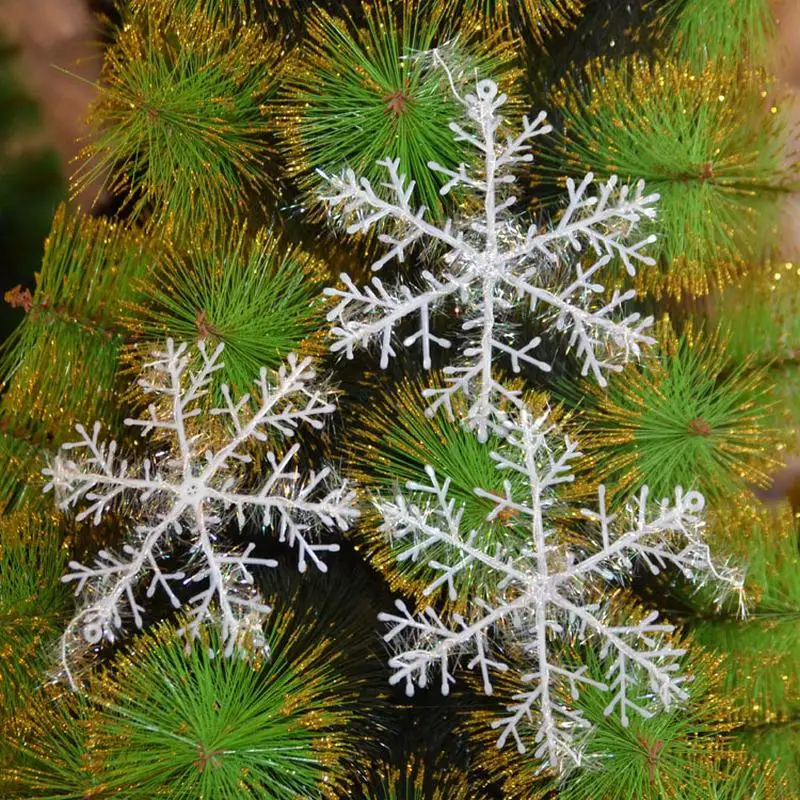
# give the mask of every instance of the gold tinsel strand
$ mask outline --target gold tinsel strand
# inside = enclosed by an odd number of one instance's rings
[[[586,0],[440,0],[435,13],[462,14],[469,13],[477,15],[485,26],[498,26],[502,29],[511,26],[512,22],[519,22],[523,33],[530,35],[539,46],[545,45],[549,37],[574,27],[584,10],[586,4]]]

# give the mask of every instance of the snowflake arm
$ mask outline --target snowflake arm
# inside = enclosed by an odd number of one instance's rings
[[[62,638],[62,653],[80,624],[80,636],[90,644],[97,644],[103,639],[113,642],[116,638],[115,632],[123,627],[123,607],[127,606],[136,627],[142,628],[144,607],[136,600],[135,588],[142,574],[151,569],[153,577],[147,591],[148,598],[154,594],[156,587],[160,585],[176,608],[181,605],[172,588],[171,582],[180,582],[185,576],[184,572],[162,573],[155,556],[156,549],[162,538],[170,528],[177,528],[180,515],[174,510],[153,527],[138,526],[135,531],[140,540],[138,548],[128,543],[122,546],[123,554],[129,558],[118,557],[106,550],[100,550],[93,565],[88,567],[72,560],[68,566],[73,571],[61,577],[63,582],[76,581],[75,594],[88,593],[93,599],[70,622]],[[62,663],[71,687],[76,688],[66,657]]]
[[[413,696],[416,686],[423,688],[427,687],[429,671],[437,665],[441,671],[441,690],[443,694],[449,694],[449,686],[456,680],[449,670],[450,660],[457,661],[460,655],[474,650],[474,654],[468,665],[470,669],[479,667],[487,694],[492,694],[492,685],[489,674],[492,669],[502,672],[509,670],[507,663],[490,658],[491,649],[488,645],[488,636],[493,626],[514,611],[523,610],[529,605],[530,598],[520,598],[512,603],[493,606],[481,604],[484,615],[470,623],[460,614],[453,614],[453,625],[447,625],[431,606],[415,617],[401,600],[397,600],[395,604],[400,614],[380,613],[378,619],[392,624],[392,628],[384,636],[385,641],[390,642],[399,635],[404,634],[402,650],[390,659],[389,665],[394,671],[389,681],[392,686],[404,680],[407,696]]]
[[[479,255],[466,240],[462,232],[453,232],[453,224],[449,219],[440,227],[426,220],[424,205],[414,212],[409,204],[415,183],[399,172],[400,160],[387,158],[376,162],[387,170],[389,180],[381,186],[389,192],[390,200],[383,199],[365,178],[358,179],[353,170],[348,168],[341,176],[326,177],[334,192],[321,198],[332,207],[343,205],[344,214],[359,214],[359,219],[347,227],[347,233],[364,233],[383,220],[389,218],[401,224],[406,232],[403,238],[398,240],[384,233],[379,236],[380,241],[393,245],[390,251],[372,264],[372,269],[376,271],[393,259],[404,261],[406,247],[424,236],[447,246],[453,251],[459,253],[463,252],[474,257]]]
[[[383,528],[395,542],[409,542],[407,548],[399,551],[397,557],[399,561],[410,560],[415,561],[425,556],[425,551],[442,544],[446,546],[448,555],[452,555],[456,563],[443,563],[436,560],[429,561],[429,565],[436,572],[441,573],[424,588],[423,593],[426,597],[447,582],[450,599],[456,599],[457,595],[453,580],[456,574],[476,561],[505,576],[507,582],[525,577],[523,573],[516,570],[510,560],[504,560],[501,553],[492,555],[472,545],[477,531],[472,530],[465,536],[460,532],[462,509],[455,510],[455,501],[447,497],[450,481],[439,482],[433,469],[429,465],[425,471],[430,479],[430,484],[407,483],[407,490],[434,495],[436,505],[422,507],[399,494],[394,503],[379,503],[378,507],[384,518]]]
[[[582,375],[592,374],[601,386],[608,385],[604,372],[621,370],[622,366],[615,361],[600,358],[599,354],[614,352],[621,353],[626,362],[632,357],[639,358],[642,346],[655,344],[656,340],[643,332],[653,324],[652,316],[643,318],[637,311],[621,319],[615,319],[613,315],[628,301],[636,297],[633,290],[622,293],[615,289],[611,299],[599,309],[588,309],[575,300],[578,295],[588,296],[603,292],[603,285],[589,282],[595,273],[610,262],[610,257],[604,256],[585,272],[578,267],[578,275],[572,283],[556,294],[532,284],[526,279],[508,275],[505,280],[519,295],[528,297],[532,312],[541,304],[556,312],[555,323],[556,330],[569,332],[568,345],[576,349],[576,357],[583,360]],[[545,365],[545,371],[549,371],[549,365]]]
[[[404,340],[404,345],[409,346],[419,340],[422,346],[424,367],[429,368],[431,364],[431,344],[436,344],[443,348],[450,348],[450,342],[445,338],[434,335],[430,325],[430,314],[444,300],[462,288],[457,281],[440,282],[429,271],[423,271],[421,277],[428,284],[429,290],[415,297],[409,288],[401,285],[396,292],[388,291],[378,277],[372,278],[372,285],[361,289],[355,286],[347,273],[340,275],[346,289],[325,289],[328,296],[340,298],[339,303],[328,314],[328,321],[340,321],[331,331],[336,340],[330,349],[334,352],[344,350],[348,359],[353,359],[354,348],[359,345],[365,346],[374,338],[379,339],[381,348],[380,364],[383,369],[388,365],[389,358],[396,355],[392,345],[392,337],[396,324],[413,315],[419,315],[419,329]],[[348,318],[354,306],[358,309],[357,316],[365,317],[364,322]]]
[[[615,536],[612,532],[613,524],[619,517],[606,511],[605,486],[598,487],[598,512],[583,508],[580,513],[600,527],[602,547],[597,551],[574,565],[575,575],[598,574],[621,563],[624,568],[630,568],[633,559],[644,565],[652,574],[656,574],[671,565],[688,579],[697,582],[713,582],[723,592],[734,591],[740,599],[740,611],[744,614],[744,583],[741,571],[726,563],[720,563],[713,557],[710,547],[702,538],[703,521],[700,515],[704,506],[703,496],[696,492],[684,492],[681,487],[676,487],[674,501],[662,500],[657,504],[658,512],[654,519],[648,519],[648,487],[644,486],[628,505],[628,514],[631,524]]]
[[[551,262],[558,258],[551,246],[555,244],[567,244],[578,253],[588,244],[598,257],[606,257],[603,266],[615,256],[620,258],[629,275],[636,275],[635,261],[649,266],[656,262],[641,251],[656,240],[655,234],[629,244],[623,237],[619,222],[628,222],[631,227],[643,219],[655,219],[658,193],[644,195],[644,182],[639,181],[632,188],[626,184],[618,187],[618,176],[611,176],[601,187],[598,195],[588,194],[595,177],[590,171],[577,186],[572,178],[567,178],[568,204],[556,226],[543,232],[536,224],[529,227],[523,244],[504,254],[500,260],[500,264],[515,264],[538,252]]]
[[[269,606],[259,601],[257,593],[250,597],[242,591],[242,587],[251,587],[254,581],[250,568],[255,566],[276,567],[278,563],[272,559],[251,558],[249,554],[255,546],[251,543],[242,555],[232,555],[220,554],[212,542],[209,525],[220,521],[212,517],[207,519],[204,511],[201,507],[196,519],[198,538],[196,547],[201,554],[206,566],[191,576],[187,583],[207,582],[207,587],[187,601],[191,608],[190,621],[186,629],[191,638],[199,637],[202,624],[208,619],[217,616],[225,656],[229,658],[240,641],[240,626],[241,610],[267,615],[271,610]],[[215,615],[211,609],[212,601],[216,601],[217,610]],[[238,570],[238,581],[231,575]]]

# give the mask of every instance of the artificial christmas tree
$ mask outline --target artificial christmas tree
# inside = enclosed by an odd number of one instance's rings
[[[774,24],[765,0],[570,1],[360,0],[314,4],[276,0],[117,0],[85,157],[74,184],[98,181],[116,196],[111,221],[57,210],[36,286],[3,287],[21,322],[1,355],[0,638],[0,788],[10,798],[126,797],[435,799],[792,798],[800,796],[797,738],[798,602],[796,408],[796,269],[775,246],[780,202],[798,186],[780,96],[765,57]]]

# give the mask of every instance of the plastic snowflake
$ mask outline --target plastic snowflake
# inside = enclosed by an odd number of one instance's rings
[[[44,473],[51,478],[44,491],[56,490],[62,510],[87,501],[77,520],[91,517],[97,525],[115,501],[125,499],[142,509],[145,521],[133,527],[133,535],[118,554],[102,549],[91,566],[70,561],[71,572],[61,580],[77,582],[76,593],[87,596],[87,603],[71,621],[62,639],[62,659],[67,677],[73,683],[66,650],[79,625],[86,642],[114,641],[128,612],[137,628],[141,628],[143,607],[137,599],[136,587],[148,577],[147,598],[162,590],[175,609],[183,605],[176,592],[178,586],[199,585],[199,591],[188,598],[189,622],[183,633],[196,638],[205,619],[216,620],[229,657],[246,633],[259,635],[264,615],[270,611],[254,587],[253,567],[276,567],[277,560],[253,557],[254,543],[237,553],[220,545],[218,536],[233,513],[242,527],[249,514],[297,552],[299,571],[305,571],[308,562],[325,572],[322,553],[338,551],[338,545],[315,542],[320,529],[345,529],[357,515],[354,493],[343,483],[333,482],[329,467],[304,475],[292,466],[300,445],[292,445],[281,457],[268,452],[265,474],[257,488],[242,490],[243,466],[252,461],[245,448],[252,441],[267,442],[267,431],[290,437],[302,422],[318,429],[334,408],[313,385],[314,374],[309,361],[291,356],[272,381],[264,367],[256,383],[258,394],[253,403],[247,394],[234,403],[227,386],[221,388],[226,407],[212,409],[209,414],[226,416],[231,437],[216,451],[199,446],[200,434],[190,432],[188,422],[202,413],[196,402],[207,393],[213,374],[221,369],[222,344],[209,354],[199,342],[200,367],[193,372],[186,345],[167,340],[165,351],[154,353],[155,360],[146,366],[139,384],[144,392],[159,395],[166,403],[149,405],[146,419],[126,419],[124,424],[139,427],[143,436],[156,430],[169,437],[173,445],[132,471],[127,461],[118,459],[117,442],[99,442],[100,423],[96,423],[90,435],[83,426],[76,426],[81,439],[62,448],[80,454],[76,460],[61,454]],[[164,571],[159,559],[168,560],[179,542],[189,543],[184,571]]]
[[[507,100],[491,79],[477,82],[475,93],[461,97],[447,68],[435,50],[433,60],[447,71],[451,91],[465,109],[469,131],[454,121],[450,126],[457,140],[473,145],[483,161],[482,175],[472,176],[464,163],[455,172],[430,161],[427,167],[450,178],[440,191],[444,195],[459,185],[482,198],[483,213],[478,217],[446,221],[441,227],[426,219],[426,209],[409,206],[414,184],[399,172],[399,159],[377,162],[387,169],[386,198],[349,168],[341,175],[327,178],[331,191],[323,198],[332,208],[342,207],[346,216],[356,216],[347,232],[367,231],[383,220],[394,221],[398,230],[392,235],[384,233],[377,237],[391,249],[371,265],[377,271],[394,258],[403,262],[407,248],[419,240],[445,248],[440,275],[421,271],[422,290],[401,281],[391,290],[376,276],[367,287],[358,288],[346,273],[341,275],[345,289],[329,288],[326,293],[340,300],[328,315],[335,341],[331,348],[352,358],[355,347],[379,341],[382,368],[394,354],[392,339],[396,325],[417,316],[419,327],[402,341],[405,347],[420,341],[425,368],[431,365],[431,345],[449,348],[452,342],[432,332],[431,313],[446,300],[458,300],[465,311],[464,331],[471,337],[461,349],[461,363],[445,368],[446,387],[426,390],[432,399],[431,414],[441,405],[449,409],[451,396],[460,391],[472,399],[468,418],[483,442],[491,429],[502,434],[505,414],[500,408],[503,397],[521,409],[520,395],[494,378],[499,359],[508,357],[515,373],[525,364],[547,371],[552,367],[535,356],[540,337],[519,344],[503,325],[524,305],[552,317],[555,330],[568,333],[569,343],[582,361],[583,375],[590,373],[605,386],[604,371],[622,369],[620,361],[640,355],[640,346],[655,342],[643,332],[653,321],[636,313],[619,318],[620,307],[636,295],[632,290],[603,299],[599,273],[617,256],[631,275],[635,275],[635,262],[655,263],[641,251],[655,236],[626,241],[642,218],[654,218],[658,194],[643,195],[643,184],[619,187],[615,176],[591,193],[593,176],[589,173],[578,185],[567,179],[568,204],[553,228],[541,229],[535,223],[524,229],[511,211],[516,198],[505,195],[505,188],[516,180],[509,170],[518,164],[532,161],[530,141],[551,130],[542,111],[532,122],[524,116],[521,134],[501,138],[503,118],[497,113]],[[595,252],[595,262],[585,270],[577,260],[574,275],[559,287],[556,267],[571,248],[579,252],[587,245]]]
[[[486,693],[493,693],[493,674],[509,671],[509,651],[521,653],[527,667],[519,674],[520,689],[506,717],[492,723],[499,731],[498,748],[513,738],[520,752],[525,752],[523,726],[532,723],[535,757],[556,771],[581,761],[581,748],[576,733],[590,727],[580,710],[564,698],[578,699],[582,687],[591,686],[609,693],[606,715],[618,708],[623,726],[628,724],[630,711],[649,718],[655,700],[665,707],[688,698],[676,659],[685,651],[671,646],[665,637],[674,627],[658,621],[657,610],[624,625],[614,624],[597,598],[597,588],[625,579],[639,562],[654,573],[670,565],[697,583],[710,582],[721,590],[742,592],[742,575],[727,565],[716,565],[702,536],[703,495],[676,488],[674,498],[649,505],[646,486],[620,515],[606,511],[604,487],[599,488],[599,511],[582,510],[583,517],[596,528],[596,537],[583,536],[584,546],[568,545],[558,531],[547,527],[547,514],[557,501],[557,486],[573,480],[569,464],[579,453],[572,440],[552,437],[546,414],[536,420],[523,411],[520,423],[506,436],[502,453],[491,453],[498,469],[524,477],[524,499],[512,499],[512,482],[506,479],[503,497],[475,487],[475,493],[495,504],[486,519],[531,531],[526,549],[482,548],[476,531],[462,528],[462,510],[448,495],[450,482],[427,467],[428,484],[408,483],[412,498],[399,494],[393,502],[375,501],[400,560],[428,559],[431,577],[425,596],[446,585],[452,601],[458,598],[454,578],[462,571],[484,570],[495,577],[493,590],[468,598],[467,613],[446,615],[429,607],[415,616],[401,600],[396,600],[397,613],[380,613],[379,618],[391,626],[384,638],[398,647],[390,661],[392,685],[404,681],[407,694],[427,685],[432,670],[441,671],[441,691],[447,695],[456,663],[466,654],[468,669],[479,669]],[[605,671],[605,683],[587,675],[587,667],[564,664],[563,638],[569,636],[598,647]]]

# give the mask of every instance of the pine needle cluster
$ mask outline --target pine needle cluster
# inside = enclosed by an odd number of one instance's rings
[[[727,547],[734,557],[748,565],[746,589],[749,599],[748,617],[744,620],[737,618],[734,608],[725,608],[721,614],[710,614],[711,605],[705,593],[689,596],[686,601],[696,609],[699,618],[693,625],[697,641],[722,659],[723,691],[734,700],[729,717],[739,725],[735,732],[738,743],[765,767],[773,765],[778,785],[777,797],[791,797],[800,782],[800,727],[797,722],[800,711],[800,679],[796,668],[800,660],[800,538],[797,519],[789,508],[767,508],[746,492],[718,504],[709,522],[710,539],[716,544]]]
[[[320,9],[309,22],[305,38],[287,75],[281,126],[288,145],[290,173],[300,176],[301,185],[309,192],[308,202],[316,204],[313,191],[321,185],[317,172],[335,174],[348,166],[377,185],[384,179],[383,171],[375,162],[386,157],[400,158],[400,171],[416,182],[413,205],[424,204],[434,217],[442,217],[445,199],[438,192],[447,179],[427,168],[431,160],[453,170],[470,155],[469,149],[455,140],[448,126],[454,115],[454,102],[443,89],[447,76],[424,54],[434,47],[443,47],[463,89],[468,92],[474,73],[511,76],[512,46],[495,36],[481,42],[474,27],[462,18],[457,23],[431,10],[428,0],[405,0],[395,3],[379,0],[365,5],[361,20],[342,12],[335,16]]]
[[[93,712],[87,696],[74,693],[60,686],[46,685],[39,690],[30,692],[26,699],[25,710],[5,726],[1,737],[14,749],[15,765],[0,776],[0,789],[8,800],[75,800],[81,798],[104,800],[112,796],[92,769],[88,757],[88,725]]]
[[[589,691],[581,705],[587,718],[597,725],[597,733],[587,752],[587,758],[601,765],[607,752],[619,757],[620,764],[612,769],[587,769],[567,780],[559,795],[559,800],[578,800],[582,798],[639,798],[643,800],[660,800],[665,797],[679,796],[687,800],[703,800],[708,797],[710,784],[728,777],[745,763],[744,754],[734,752],[728,731],[734,726],[726,718],[731,702],[721,689],[721,659],[695,648],[690,659],[692,674],[700,676],[692,682],[690,699],[685,706],[647,719],[640,717],[624,728],[618,719],[604,714],[606,704],[600,692]],[[591,654],[587,659],[590,674],[602,677],[602,665]]]
[[[271,125],[262,117],[261,106],[274,90],[281,46],[268,40],[261,28],[247,20],[235,27],[226,14],[206,2],[175,6],[171,0],[134,0],[126,8],[114,42],[105,55],[98,99],[91,115],[94,133],[84,150],[75,185],[77,189],[99,182],[111,191],[124,197],[129,213],[138,217],[149,215],[150,221],[192,232],[210,220],[218,225],[236,214],[247,214],[248,201],[258,204],[258,193],[271,183],[270,171],[271,149],[268,138]]]
[[[705,295],[714,287],[725,287],[750,263],[770,254],[767,243],[775,240],[778,201],[797,181],[797,175],[784,166],[781,110],[777,104],[766,110],[764,101],[770,84],[766,75],[753,68],[737,69],[734,64],[709,64],[698,70],[670,59],[650,63],[639,55],[616,62],[600,58],[588,64],[582,75],[565,77],[552,95],[553,104],[563,116],[562,128],[543,158],[545,172],[558,176],[592,171],[599,176],[618,175],[621,180],[643,179],[649,190],[659,192],[658,239],[651,254],[659,264],[638,274],[639,287],[659,296]]]
[[[688,331],[679,338],[666,327],[662,329],[663,350],[640,365],[631,364],[610,382],[606,393],[591,388],[581,400],[581,417],[590,432],[582,449],[592,458],[596,479],[609,485],[609,490],[627,494],[647,484],[653,497],[666,497],[674,486],[694,487],[711,498],[724,497],[748,484],[764,485],[777,462],[775,456],[786,445],[780,433],[773,426],[768,369],[754,364],[750,358],[737,364],[728,357],[725,337],[717,333]]]
[[[448,768],[446,764],[437,764],[434,769],[426,769],[424,763],[413,757],[403,757],[403,766],[395,767],[386,764],[378,765],[372,770],[372,774],[348,796],[348,800],[467,800],[472,796],[464,774]]]
[[[724,692],[725,669],[720,656],[708,652],[676,634],[668,640],[670,645],[688,648],[688,667],[696,678],[688,683],[689,697],[684,704],[648,717],[638,716],[625,727],[617,715],[605,713],[608,703],[602,692],[591,688],[577,700],[564,695],[564,703],[574,704],[594,727],[594,733],[587,743],[581,767],[561,776],[539,771],[530,753],[520,753],[513,748],[498,749],[481,760],[474,776],[502,783],[502,797],[511,800],[630,800],[661,800],[668,797],[679,797],[683,800],[706,800],[715,785],[732,782],[739,772],[747,769],[747,757],[736,745],[731,733],[736,724],[729,719],[733,700]],[[576,631],[564,631],[563,644],[566,658],[586,666],[588,677],[602,682],[607,665]],[[484,743],[487,752],[494,741],[490,721],[497,712],[480,709],[466,715],[464,727],[476,741]],[[629,593],[617,592],[601,601],[611,604],[611,619],[629,619],[636,611],[636,604]],[[513,703],[514,682],[500,680],[493,702],[500,706]],[[652,699],[644,690],[641,699],[645,703]],[[731,796],[743,800],[749,795],[742,793]]]
[[[716,543],[726,543],[733,556],[748,565],[746,589],[750,603],[747,620],[736,619],[735,609],[728,609],[725,615],[703,620],[696,629],[699,641],[725,656],[728,671],[726,690],[732,692],[745,690],[737,713],[750,723],[770,723],[800,711],[800,677],[794,667],[800,659],[800,636],[796,630],[800,613],[800,558],[797,521],[788,508],[771,509],[761,506],[755,498],[742,493],[716,508],[710,523],[710,533]],[[692,598],[693,604],[705,612],[709,609],[706,597],[701,594]]]
[[[752,356],[760,362],[788,366],[800,356],[800,265],[791,262],[769,261],[764,264],[750,267],[738,280],[713,297],[705,316],[727,332],[727,351],[732,359],[742,361]]]
[[[132,651],[116,661],[113,673],[107,673],[93,691],[105,710],[94,729],[93,756],[103,760],[103,782],[132,797],[215,798],[263,797],[267,786],[274,800],[287,800],[311,795],[324,781],[335,786],[341,746],[329,737],[337,722],[341,731],[343,715],[330,700],[330,654],[311,648],[307,658],[288,663],[276,638],[272,640],[269,660],[262,665],[266,672],[244,659],[219,659],[220,644],[210,630],[206,640],[188,652],[172,626],[163,626],[141,638]]]
[[[157,260],[140,283],[141,300],[127,310],[125,323],[135,341],[126,351],[126,358],[135,363],[149,356],[153,346],[170,337],[177,341],[204,341],[211,351],[219,344],[224,344],[224,368],[216,375],[211,400],[220,401],[219,387],[226,383],[237,397],[247,392],[262,366],[275,371],[291,351],[317,355],[322,349],[318,340],[324,317],[320,288],[324,273],[322,263],[299,248],[281,239],[277,233],[264,228],[252,233],[245,227],[234,225],[223,233],[211,233],[181,247],[164,244]]]
[[[294,626],[291,612],[275,620],[268,638],[269,657],[223,659],[216,631],[209,626],[200,642],[187,647],[172,622],[154,626],[113,659],[106,670],[91,679],[86,695],[44,699],[19,720],[11,742],[24,753],[10,785],[20,787],[20,797],[68,797],[195,798],[294,800],[298,797],[336,797],[344,778],[344,761],[353,751],[353,740],[348,738],[348,686],[337,670],[338,657],[329,640],[311,637]],[[47,726],[54,716],[64,724]]]

